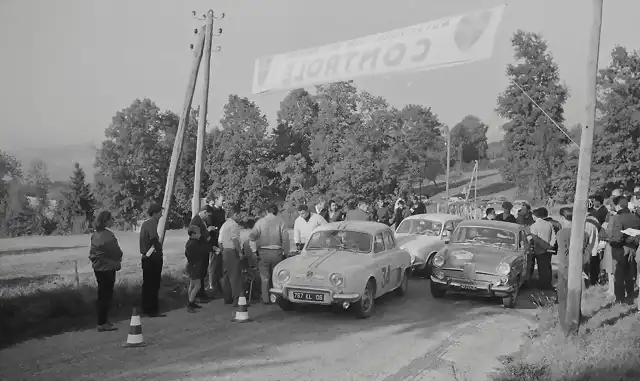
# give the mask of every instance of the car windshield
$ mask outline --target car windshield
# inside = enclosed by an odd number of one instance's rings
[[[361,232],[341,230],[325,230],[313,233],[306,246],[305,247],[306,250],[315,250],[332,249],[347,250],[357,252],[368,253],[371,251],[372,243],[372,236],[369,234]]]
[[[450,243],[469,243],[490,245],[499,247],[512,248],[512,249],[517,247],[517,241],[516,234],[510,231],[498,228],[486,227],[465,226],[463,227],[459,227],[453,232]]]
[[[442,224],[441,222],[434,221],[426,219],[406,219],[401,222],[396,231],[396,233],[412,234],[419,235],[437,236],[440,235]]]

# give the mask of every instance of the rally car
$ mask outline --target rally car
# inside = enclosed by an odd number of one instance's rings
[[[390,226],[376,222],[360,221],[344,221],[326,224],[316,228],[311,235],[300,254],[280,262],[273,270],[273,288],[270,289],[271,301],[278,304],[284,310],[291,310],[297,304],[338,305],[345,309],[353,309],[359,318],[368,318],[374,313],[375,299],[382,295],[394,291],[400,296],[406,293],[411,272],[411,255],[397,244]]]

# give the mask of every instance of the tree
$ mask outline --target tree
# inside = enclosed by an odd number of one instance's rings
[[[457,124],[453,128],[451,132],[452,151],[452,155],[456,160],[460,172],[462,168],[462,163],[468,163],[477,160],[482,160],[487,158],[488,151],[487,132],[489,127],[485,124],[477,117],[473,115],[467,115]]]
[[[598,78],[600,87],[599,106],[599,118],[594,141],[592,187],[596,190],[611,190],[618,187],[630,188],[637,184],[640,176],[640,150],[638,149],[640,137],[640,55],[636,51],[630,52],[618,45],[611,53],[611,62],[607,68],[600,70]]]
[[[16,180],[22,178],[22,172],[20,162],[13,156],[1,150],[0,151],[0,202],[2,202],[8,190],[9,182],[12,180]]]
[[[35,159],[30,163],[27,174],[26,180],[30,187],[30,195],[36,198],[38,206],[44,210],[48,207],[48,195],[50,187],[52,183],[49,177],[48,169],[46,163],[40,159]]]
[[[58,225],[62,230],[76,232],[84,232],[93,218],[96,205],[96,201],[91,189],[91,185],[87,183],[85,173],[79,163],[75,163],[70,182],[67,190],[63,192],[63,200],[59,203],[57,208],[59,223]]]
[[[521,190],[528,190],[534,200],[543,200],[553,193],[552,176],[562,162],[566,154],[565,148],[568,142],[565,136],[544,114],[514,83],[518,84],[562,128],[564,110],[563,106],[568,96],[568,89],[560,83],[557,65],[548,51],[547,44],[540,35],[519,30],[513,35],[512,42],[518,63],[508,65],[506,70],[510,83],[506,90],[498,97],[498,106],[496,110],[501,117],[509,121],[504,125],[506,149],[505,158],[509,164],[500,170],[505,180],[517,184]]]

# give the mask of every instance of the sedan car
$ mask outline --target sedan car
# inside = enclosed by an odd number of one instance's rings
[[[423,214],[415,215],[405,218],[396,229],[395,234],[396,239],[401,248],[405,249],[411,254],[411,258],[413,270],[418,272],[426,276],[430,276],[432,269],[432,261],[436,253],[444,247],[444,240],[464,218],[451,214],[433,214]]]
[[[359,318],[367,318],[374,313],[375,299],[386,293],[393,291],[400,295],[406,293],[411,272],[411,257],[409,253],[398,246],[389,226],[377,222],[357,221],[344,221],[326,224],[316,228],[313,232],[299,255],[285,259],[273,269],[273,288],[270,289],[271,301],[278,304],[284,310],[290,310],[297,304],[338,305],[345,309],[352,307]]]
[[[523,225],[491,220],[468,220],[460,223],[443,249],[435,257],[433,261],[434,270],[431,276],[431,292],[434,298],[442,298],[448,290],[480,294],[492,297],[501,297],[504,307],[513,308],[517,300],[520,287],[529,280],[530,273],[527,269],[528,258],[530,248]]]

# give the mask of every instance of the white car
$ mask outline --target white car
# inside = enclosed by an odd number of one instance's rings
[[[405,218],[396,229],[395,234],[396,239],[400,247],[408,251],[411,255],[411,261],[413,270],[427,276],[431,275],[432,263],[433,258],[438,251],[444,247],[445,243],[444,241],[463,219],[462,217],[451,214],[443,214],[430,213],[415,215]]]

